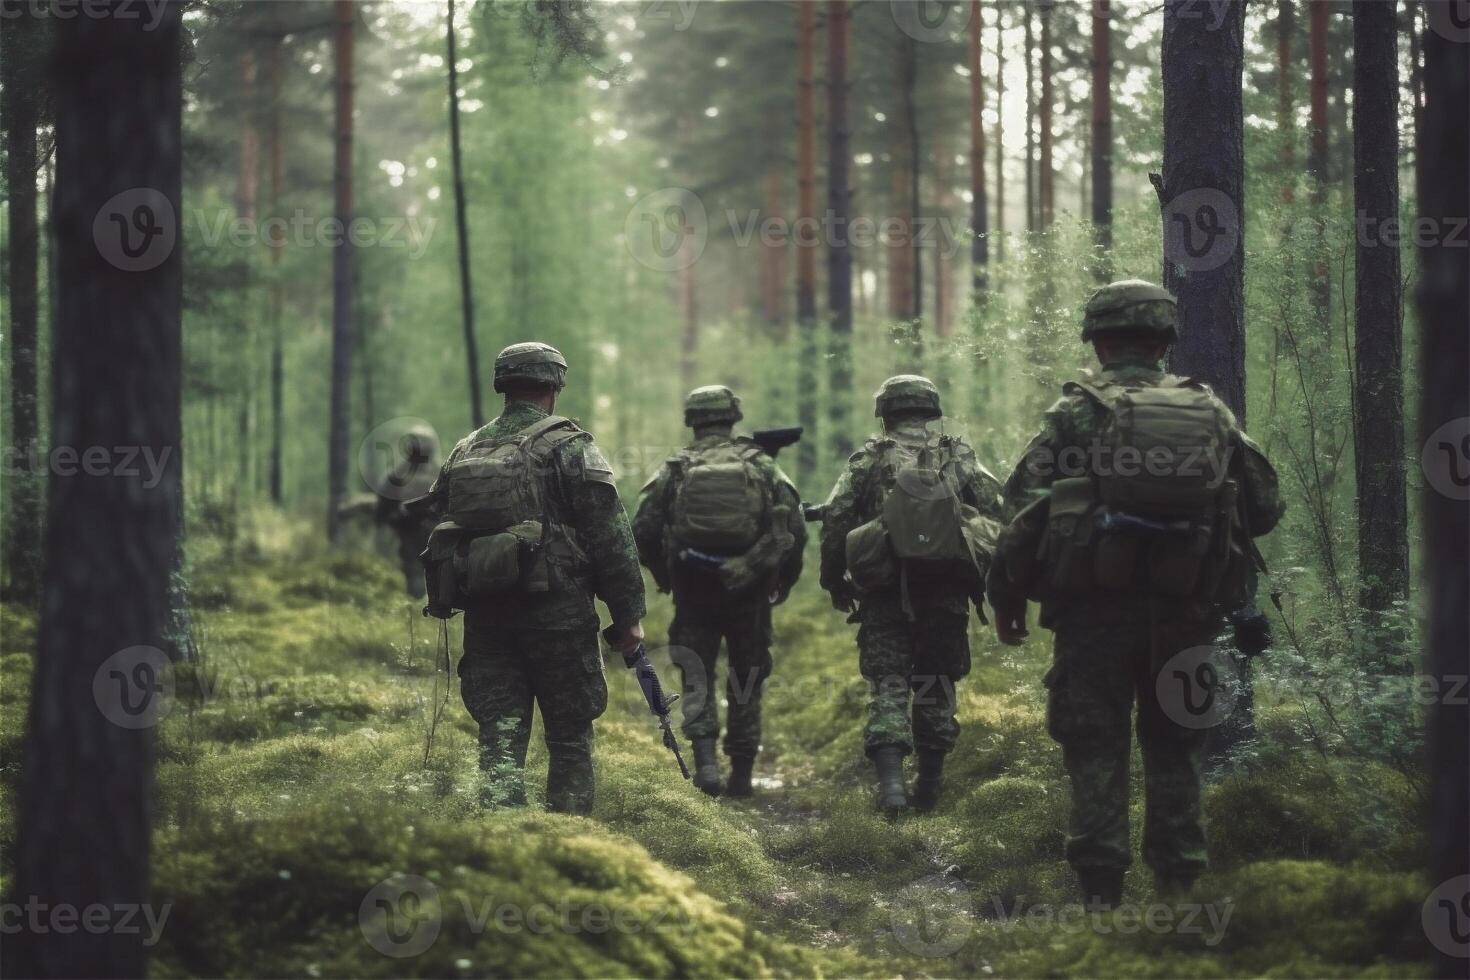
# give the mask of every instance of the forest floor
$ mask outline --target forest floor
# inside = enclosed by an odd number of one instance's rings
[[[860,736],[865,707],[851,631],[808,581],[776,615],[775,669],[765,700],[766,742],[753,801],[711,800],[681,779],[628,674],[609,665],[610,710],[598,724],[598,805],[590,819],[547,814],[538,808],[546,761],[537,725],[527,779],[534,805],[523,811],[484,811],[479,804],[473,726],[438,662],[438,632],[402,594],[396,568],[368,553],[329,556],[307,546],[300,526],[263,518],[230,549],[209,538],[194,542],[193,622],[201,658],[175,671],[173,699],[160,731],[154,904],[168,909],[151,966],[156,976],[745,976],[750,975],[1211,977],[1425,976],[1429,957],[1419,918],[1424,894],[1421,777],[1312,746],[1288,702],[1260,706],[1261,745],[1205,793],[1213,869],[1190,896],[1161,904],[1141,866],[1129,876],[1125,907],[1105,918],[1083,915],[1061,853],[1069,794],[1057,750],[1045,732],[1040,682],[1049,655],[1042,635],[1011,651],[974,632],[975,670],[960,688],[961,742],[951,759],[947,793],[937,812],[890,821],[876,815]],[[4,607],[0,676],[0,843],[8,853],[35,624],[27,612]],[[652,643],[664,636],[670,609],[660,597],[647,624]],[[1135,759],[1134,846],[1142,820]],[[673,687],[678,673],[657,653],[659,671]]]

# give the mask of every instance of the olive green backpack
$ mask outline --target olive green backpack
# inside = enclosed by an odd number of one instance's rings
[[[739,554],[752,547],[769,525],[773,500],[769,482],[754,461],[761,451],[758,446],[741,439],[681,452],[672,462],[677,471],[672,511],[672,536],[676,546],[705,550],[723,555]]]

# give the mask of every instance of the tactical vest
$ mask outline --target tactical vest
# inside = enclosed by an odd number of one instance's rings
[[[758,446],[742,441],[730,441],[699,449],[686,449],[672,461],[676,471],[671,526],[675,547],[691,548],[719,555],[741,554],[751,547],[768,527],[773,499],[769,482],[754,461],[761,451]]]
[[[1187,378],[1166,375],[1157,385],[1069,382],[1063,393],[1085,397],[1103,411],[1103,424],[1094,443],[1073,459],[1083,471],[1075,474],[1065,457],[1054,461],[1059,475],[1050,488],[1046,529],[1039,546],[1043,595],[1052,599],[1128,593],[1224,602],[1242,599],[1249,558],[1237,508],[1238,482],[1226,476],[1236,439],[1225,412],[1205,387]]]
[[[552,415],[516,433],[476,441],[462,450],[445,473],[447,506],[445,520],[435,527],[424,555],[429,593],[429,613],[445,617],[474,603],[515,592],[545,592],[549,589],[548,550],[580,555],[569,529],[555,520],[549,508],[549,484],[555,475],[553,454],[559,446],[583,433],[570,419]]]

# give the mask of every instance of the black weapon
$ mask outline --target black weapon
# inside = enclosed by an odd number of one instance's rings
[[[787,427],[757,430],[753,432],[751,438],[761,450],[773,458],[777,456],[781,449],[794,444],[799,441],[803,433],[803,428],[799,426]]]
[[[1158,521],[1119,511],[1104,509],[1097,513],[1097,524],[1100,529],[1106,531],[1127,531],[1151,535],[1186,533],[1194,530],[1195,525],[1186,520],[1170,521]]]
[[[690,773],[683,758],[670,722],[670,707],[680,696],[666,697],[653,667],[647,657],[645,646],[641,641],[632,654],[623,653],[625,665],[633,670],[651,712],[658,717],[664,745],[674,754],[683,778],[690,779]],[[608,644],[616,649],[619,645],[619,636],[616,626],[609,626],[601,632]]]
[[[800,505],[802,515],[805,521],[809,523],[813,523],[824,522],[826,515],[826,504],[812,504],[804,502]]]
[[[678,557],[682,563],[688,567],[702,571],[717,572],[729,558],[711,554],[691,548],[683,548],[678,552]]]

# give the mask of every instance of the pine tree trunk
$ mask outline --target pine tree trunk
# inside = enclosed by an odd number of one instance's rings
[[[697,354],[699,335],[699,312],[696,269],[697,261],[695,235],[683,234],[680,241],[679,276],[679,304],[681,323],[680,346],[680,380],[686,390],[694,387],[697,370]]]
[[[1419,444],[1423,446],[1427,480],[1420,498],[1424,548],[1426,670],[1441,693],[1464,692],[1464,678],[1470,674],[1470,623],[1465,614],[1465,596],[1470,593],[1470,515],[1465,490],[1470,467],[1465,420],[1470,414],[1464,365],[1470,361],[1470,283],[1464,238],[1450,242],[1445,234],[1454,226],[1464,236],[1464,216],[1470,213],[1470,132],[1464,124],[1465,107],[1470,104],[1470,46],[1431,29],[1423,35],[1423,126],[1418,131],[1418,209],[1442,233],[1419,246],[1418,308],[1420,328]],[[1430,791],[1430,884],[1460,882],[1460,889],[1444,896],[1464,910],[1464,878],[1470,871],[1470,708],[1465,697],[1438,697],[1431,706],[1428,724]],[[1463,939],[1459,957],[1448,943],[1437,947],[1431,975],[1449,977],[1464,972]],[[1463,918],[1456,918],[1448,926],[1463,931]]]
[[[258,126],[257,64],[254,49],[247,48],[240,56],[241,97],[244,110],[242,119],[237,194],[237,213],[241,219],[253,225],[256,221],[258,208],[260,134]],[[240,375],[241,390],[236,419],[235,447],[238,454],[236,479],[232,483],[232,506],[238,506],[241,495],[249,496],[254,494],[253,476],[254,444],[252,437],[256,391],[255,387],[257,363],[254,329],[247,329],[243,345],[245,349],[245,366]],[[256,283],[257,269],[252,252],[248,273],[250,287]]]
[[[1050,231],[1055,217],[1055,176],[1053,164],[1053,142],[1054,78],[1051,37],[1052,5],[1048,3],[1041,7],[1041,26],[1039,48],[1040,74],[1038,203],[1040,228],[1044,231]]]
[[[269,458],[269,488],[272,502],[279,505],[283,502],[284,382],[283,321],[284,299],[280,265],[284,247],[284,228],[280,227],[280,197],[283,173],[282,132],[280,119],[282,38],[277,37],[272,45],[270,67],[270,213],[273,220],[270,242],[271,283],[269,292],[270,348],[269,380],[271,411]]]
[[[902,318],[917,321],[923,316],[923,287],[921,243],[917,223],[922,215],[920,192],[920,176],[923,162],[920,145],[918,111],[915,96],[918,68],[917,39],[899,31],[898,46],[900,101],[900,117],[895,128],[902,142],[901,154],[896,157],[896,165],[895,195],[906,201],[902,206],[906,239],[908,283],[906,299],[908,309]],[[916,333],[916,340],[922,342],[922,333]]]
[[[1407,596],[1409,572],[1403,406],[1402,351],[1402,286],[1397,231],[1399,210],[1398,137],[1397,3],[1387,0],[1352,7],[1354,39],[1353,76],[1354,201],[1357,230],[1354,406],[1361,603],[1366,610],[1380,613]]]
[[[1003,143],[1005,102],[1005,69],[1003,31],[1003,7],[995,6],[995,48],[997,64],[996,83],[996,95],[995,158],[995,199],[993,220],[996,258],[997,262],[1004,261],[1006,243],[1005,212],[1004,149]]]
[[[784,241],[762,242],[762,315],[773,336],[783,342],[788,336],[784,286],[786,274],[786,246]],[[769,218],[785,218],[782,175],[780,169],[772,168],[767,174],[765,182],[766,213]]]
[[[1112,121],[1111,88],[1110,0],[1093,0],[1091,152],[1091,211],[1098,253],[1095,271],[1100,282],[1111,278],[1112,217]]]
[[[946,256],[946,243],[940,235],[934,250],[934,268],[933,313],[936,337],[942,339],[951,337],[953,327],[950,297],[950,277],[949,262]],[[942,134],[936,135],[934,143],[934,164],[933,177],[935,188],[937,216],[942,220],[947,220],[954,202],[949,186],[948,161],[948,148]]]
[[[1328,0],[1308,0],[1310,19],[1310,107],[1311,129],[1309,168],[1312,178],[1312,201],[1317,229],[1312,271],[1311,291],[1314,316],[1324,337],[1330,323],[1331,279],[1326,257],[1327,248],[1325,224],[1327,195],[1329,134],[1327,78],[1328,43]]]
[[[969,23],[970,117],[971,202],[972,244],[972,288],[978,300],[988,288],[989,241],[988,236],[985,161],[986,146],[983,123],[984,97],[982,61],[983,6],[976,2],[972,6]]]
[[[45,551],[50,569],[41,609],[10,893],[51,908],[138,907],[148,899],[157,671],[165,668],[171,572],[176,554],[181,434],[180,402],[182,261],[180,4],[160,7],[159,20],[81,17],[58,20],[53,92],[59,158],[54,220],[61,282],[52,344],[53,442],[60,447],[132,447],[164,463],[161,479],[84,469],[50,483]],[[145,971],[144,930],[22,930],[5,943],[8,975],[141,977]],[[109,216],[111,234],[94,239],[94,218]],[[150,231],[134,235],[133,217],[144,217]]]
[[[1277,26],[1277,60],[1278,82],[1277,127],[1281,143],[1281,170],[1284,175],[1281,196],[1284,203],[1291,204],[1294,199],[1294,184],[1296,176],[1294,104],[1292,86],[1294,67],[1292,60],[1292,41],[1295,30],[1294,0],[1279,0]]]
[[[1026,90],[1025,97],[1026,111],[1025,167],[1026,185],[1026,230],[1029,234],[1037,230],[1037,220],[1035,156],[1035,67],[1034,12],[1031,0],[1026,0],[1024,17],[1024,43]]]
[[[471,274],[470,245],[466,213],[466,199],[464,187],[455,24],[455,0],[448,0],[446,35],[448,67],[450,134],[455,206],[462,316],[472,421],[476,430],[485,424],[477,338],[476,334],[474,298]]]
[[[815,69],[816,0],[798,2],[798,148],[798,200],[796,230],[796,308],[800,343],[797,392],[799,422],[807,435],[798,445],[798,478],[806,483],[814,477],[817,465],[818,383],[820,357],[816,299],[816,251],[820,243],[815,231],[816,213],[816,162]]]
[[[6,598],[35,608],[40,594],[43,467],[36,466],[40,455],[37,395],[37,364],[39,303],[38,280],[37,161],[38,93],[43,91],[40,75],[41,21],[5,0],[5,28],[0,33],[0,94],[6,143],[6,175],[8,227],[6,289],[9,323],[11,455],[4,551]]]
[[[345,498],[350,434],[350,392],[353,333],[352,303],[354,266],[350,237],[345,234],[333,247],[333,299],[329,444],[328,451],[328,537],[335,542],[339,528],[339,507]],[[334,183],[336,216],[343,229],[350,227],[353,215],[352,163],[353,149],[353,59],[355,8],[354,0],[334,0],[335,20],[334,45],[336,66]]]
[[[854,395],[851,338],[852,333],[851,256],[848,227],[850,214],[849,173],[851,161],[850,135],[847,111],[847,54],[850,12],[846,0],[827,0],[828,170],[828,207],[832,222],[828,252],[828,298],[831,344],[829,365],[830,443],[835,459],[844,460],[851,454],[853,445],[850,429],[850,410]]]

